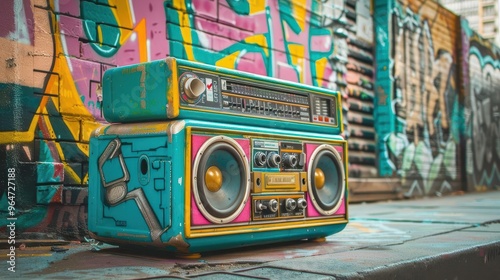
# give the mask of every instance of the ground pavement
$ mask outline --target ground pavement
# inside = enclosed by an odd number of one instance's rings
[[[86,242],[68,242],[44,244],[26,243],[24,248],[17,248],[15,272],[8,271],[8,249],[1,249],[0,279],[103,279],[107,278],[124,279],[141,279],[146,278],[169,279],[309,279],[500,279],[500,190],[481,193],[471,193],[441,197],[359,204],[350,204],[350,222],[343,232],[327,237],[324,242],[301,241],[230,250],[204,254],[198,259],[181,259],[148,251],[127,251],[108,245],[97,245]]]

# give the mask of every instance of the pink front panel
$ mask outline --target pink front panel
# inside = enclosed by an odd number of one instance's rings
[[[205,218],[196,205],[195,201],[194,196],[192,196],[191,201],[191,205],[193,205],[191,213],[191,217],[192,225],[196,226],[205,225],[212,225],[212,223]],[[251,218],[251,200],[249,199],[246,204],[241,214],[234,220],[230,223],[236,223],[249,222]]]
[[[192,136],[191,142],[192,146],[191,160],[193,164],[198,152],[203,144],[208,140],[215,136],[197,135],[192,135]],[[250,151],[250,147],[249,140],[247,139],[234,139],[240,146],[244,152],[248,161]]]
[[[321,214],[315,209],[310,197],[309,194],[306,194],[307,205],[308,205],[306,209],[306,216],[309,217],[318,217],[323,215]],[[331,215],[342,215],[346,214],[345,199],[345,195],[344,198],[342,200],[341,205],[337,211],[333,214]]]
[[[314,151],[319,145],[320,144],[312,144],[308,143],[310,144],[305,144],[306,160],[306,169],[308,165],[311,157]],[[339,153],[343,161],[344,156],[343,151],[343,147],[341,146],[336,145],[332,145],[335,150]]]
[[[316,217],[323,216],[315,209],[310,196],[307,192],[306,195],[307,205],[306,212],[306,216],[309,217]],[[319,145],[320,144],[305,144],[306,160],[306,171],[308,171],[308,167],[309,165],[310,159],[313,153]],[[342,198],[341,206],[339,208],[333,215],[342,215],[346,214],[345,199],[345,195],[344,193],[344,198]],[[333,146],[335,150],[339,153],[343,160],[344,155],[343,154],[343,147],[341,146]]]
[[[198,226],[207,225],[211,225],[211,222],[205,218],[197,206],[195,201],[194,194],[191,194],[191,219],[192,225]],[[191,160],[193,165],[197,154],[203,144],[208,140],[215,136],[197,135],[192,135],[192,149]],[[249,222],[251,219],[251,208],[250,197],[248,200],[243,210],[239,216],[234,220],[230,223],[234,223]],[[250,150],[250,143],[248,139],[234,139],[240,146],[244,152],[248,161]]]

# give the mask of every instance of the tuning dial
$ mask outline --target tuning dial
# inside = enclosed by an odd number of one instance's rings
[[[278,208],[278,201],[276,199],[272,199],[267,201],[266,202],[265,200],[264,205],[268,207],[267,208],[268,210],[274,213],[277,212]]]
[[[297,201],[297,205],[299,209],[305,209],[307,206],[307,201],[303,198],[299,198]]]
[[[272,152],[268,154],[267,159],[268,166],[273,167],[278,167],[281,162],[281,158],[280,155],[274,152]]]
[[[184,84],[184,92],[187,97],[191,100],[196,100],[205,90],[205,84],[200,79],[195,77],[191,77],[186,80]]]
[[[296,167],[298,162],[297,156],[292,154],[284,154],[283,157],[283,159],[285,166],[292,168]]]
[[[295,210],[297,206],[297,202],[293,199],[291,198],[287,198],[289,199],[286,199],[285,203],[285,207],[287,211],[291,211]]]
[[[256,152],[254,156],[254,161],[255,165],[259,167],[263,167],[265,165],[266,161],[266,154],[262,152]]]

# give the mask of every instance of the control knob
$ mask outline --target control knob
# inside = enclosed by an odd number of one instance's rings
[[[259,167],[263,167],[265,165],[266,161],[266,154],[262,152],[256,152],[254,156],[254,161],[255,165]]]
[[[268,208],[267,206],[262,203],[262,202],[259,201],[255,203],[257,204],[255,205],[257,213],[258,212],[260,212]]]
[[[268,166],[273,167],[278,167],[281,162],[281,158],[280,155],[274,152],[272,152],[268,154],[267,159]]]
[[[303,198],[299,198],[297,201],[297,205],[299,209],[305,209],[307,206],[307,201]]]
[[[191,100],[196,100],[205,90],[205,84],[199,78],[195,77],[190,77],[192,78],[189,78],[185,81],[183,86],[185,95]]]
[[[298,162],[297,156],[293,154],[287,154],[287,153],[283,155],[283,159],[285,166],[292,168],[296,167]]]
[[[277,212],[278,208],[278,201],[276,199],[272,199],[267,201],[266,202],[265,200],[264,205],[268,207],[267,208],[268,210],[274,213]]]
[[[285,203],[285,207],[287,211],[291,211],[295,210],[297,206],[297,202],[293,199],[291,198],[287,198],[289,199],[286,199]]]

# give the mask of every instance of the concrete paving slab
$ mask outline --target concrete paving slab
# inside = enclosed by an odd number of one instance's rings
[[[480,276],[487,279],[496,274],[500,268],[500,191],[487,193],[428,199],[350,205],[351,221],[346,229],[338,234],[330,236],[323,242],[300,241],[222,251],[205,254],[199,259],[181,259],[168,255],[145,250],[139,251],[127,251],[111,246],[102,246],[100,251],[94,252],[88,243],[63,245],[68,251],[58,253],[51,251],[50,246],[27,248],[18,252],[16,275],[8,278],[47,279],[65,279],[69,278],[88,279],[106,278],[127,279],[151,278],[166,279],[300,279],[308,278],[319,279],[341,278],[346,279],[421,279],[426,278],[451,279]],[[6,271],[6,250],[0,250],[1,270]]]
[[[466,229],[463,231],[481,232],[495,232],[499,233],[500,231],[500,223],[494,223],[492,224],[486,224],[479,227],[475,227]]]
[[[406,204],[402,201],[385,203],[363,204],[353,208],[350,213],[351,217],[351,221],[367,220],[396,221],[407,221],[429,223],[442,223],[459,224],[463,223],[470,224],[478,224],[498,220],[498,211],[499,205],[494,206],[492,201],[484,201],[490,205],[480,207],[480,201],[472,201],[468,203],[461,204],[455,203],[449,203],[437,205],[437,200],[442,200],[435,198],[431,199],[422,200],[421,204],[416,205],[415,202]]]

